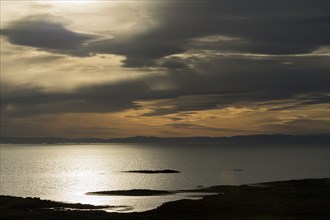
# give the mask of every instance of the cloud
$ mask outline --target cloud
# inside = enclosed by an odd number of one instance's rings
[[[1,105],[3,116],[16,117],[28,116],[41,114],[64,113],[95,112],[99,113],[120,111],[126,109],[134,108],[137,106],[132,102],[140,96],[148,91],[148,85],[141,81],[133,81],[131,82],[124,82],[117,84],[101,85],[90,87],[84,87],[71,92],[46,92],[41,88],[36,87],[19,91],[12,93],[7,97],[2,97],[1,101]]]
[[[181,1],[179,2],[168,2],[164,7],[157,9],[162,16],[158,26],[125,39],[109,40],[97,42],[91,46],[92,50],[105,53],[116,53],[127,57],[125,64],[128,67],[149,66],[157,66],[155,60],[170,55],[176,54],[195,49],[209,49],[226,52],[269,54],[291,54],[308,53],[329,43],[328,39],[329,33],[328,26],[329,14],[327,10],[328,3],[319,1],[315,2],[283,2],[259,2],[238,2],[219,1],[217,2]],[[162,66],[170,68],[174,65]]]
[[[167,60],[169,61],[165,61],[161,66],[169,69],[183,69],[188,68],[188,65],[187,65],[183,62],[175,60]]]
[[[134,38],[124,39],[117,38],[100,41],[95,42],[92,44],[90,44],[90,50],[96,53],[106,53],[122,55],[126,56],[126,60],[124,62],[124,67],[136,67],[155,66],[155,60],[169,55],[178,54],[184,52],[184,49],[177,45],[164,41],[163,42],[159,41],[154,42],[152,41],[146,41],[139,36],[135,36]]]
[[[207,129],[215,131],[232,132],[236,131],[214,126],[202,127],[185,120],[182,116],[210,110],[221,110],[238,107],[246,107],[253,110],[262,109],[269,114],[280,114],[284,111],[299,111],[309,106],[323,106],[329,102],[329,1],[208,1],[170,1],[161,3],[155,12],[144,16],[143,6],[131,17],[129,11],[124,24],[135,24],[124,28],[117,27],[115,32],[105,26],[102,38],[97,35],[85,34],[69,27],[80,27],[84,30],[84,25],[72,25],[62,18],[50,14],[34,15],[11,21],[0,32],[10,43],[48,51],[41,57],[33,55],[30,48],[23,54],[30,59],[18,59],[20,46],[14,51],[8,47],[12,53],[9,64],[14,67],[17,62],[24,61],[20,69],[12,68],[6,75],[12,75],[10,83],[2,83],[1,112],[4,119],[63,113],[110,113],[131,110],[140,111],[138,116],[150,119],[165,116],[181,122],[171,126],[184,129]],[[26,66],[35,78],[29,78],[27,73],[24,82],[20,77]],[[47,62],[58,59],[54,64],[62,70],[52,67],[48,69]],[[283,125],[269,125],[269,129],[284,129]],[[87,62],[83,55],[91,58],[104,57],[104,58]],[[75,83],[75,85],[65,90],[59,86]],[[128,71],[135,71],[140,77],[132,77]],[[129,22],[135,16],[139,16],[138,22]],[[102,14],[105,19],[110,19],[110,15]],[[118,65],[115,70],[111,63]],[[296,121],[297,127],[303,123]],[[313,127],[320,121],[314,121]],[[94,30],[90,26],[85,29]],[[14,71],[19,69],[19,75]],[[153,23],[153,18],[158,21]]]
[[[159,20],[156,25],[141,32],[131,33],[124,37],[119,33],[115,33],[107,39],[95,40],[93,36],[72,31],[66,28],[66,24],[57,17],[50,15],[34,15],[11,22],[2,32],[13,44],[35,47],[76,56],[86,56],[98,53],[105,53],[121,55],[125,56],[124,67],[136,67],[157,66],[157,59],[195,49],[211,49],[219,51],[246,53],[273,54],[291,54],[308,53],[322,46],[329,44],[329,15],[328,10],[330,2],[324,1],[268,1],[264,2],[256,1],[241,2],[217,1],[208,2],[196,1],[182,1],[178,2],[170,1],[157,8],[157,13],[152,14]],[[139,28],[138,25],[144,26],[145,19],[131,28]],[[162,65],[171,69],[173,65]],[[95,41],[86,44],[91,38]]]
[[[327,120],[317,120],[309,118],[310,119],[299,119],[286,122],[278,123],[280,122],[274,122],[266,123],[263,128],[274,132],[281,133],[292,133],[293,130],[295,134],[304,134],[308,133],[311,134],[328,133],[330,132],[329,121]]]
[[[188,63],[194,63],[194,68],[174,69],[165,74],[148,75],[144,77],[99,85],[88,85],[64,92],[48,92],[40,87],[30,87],[8,94],[3,92],[2,105],[8,115],[22,115],[73,112],[112,112],[130,109],[143,108],[150,109],[144,116],[156,116],[173,114],[192,111],[202,111],[212,109],[221,109],[233,106],[258,106],[271,101],[291,100],[289,106],[279,106],[295,109],[305,105],[315,105],[329,102],[328,92],[329,88],[328,67],[319,64],[328,62],[326,56],[321,63],[320,58],[312,58],[297,57],[290,59],[300,64],[296,66],[278,64],[281,60],[268,59],[255,59],[236,57],[228,57],[226,58],[211,58],[198,61],[184,60]]]
[[[232,132],[245,132],[248,130],[238,129],[234,129],[224,128],[214,127],[202,125],[197,124],[181,123],[174,123],[169,125],[172,126],[170,127],[182,129],[205,130],[215,131]]]
[[[65,27],[65,23],[61,17],[51,16],[53,15],[42,14],[44,15],[36,15],[25,17],[15,21],[11,22],[8,26],[1,30],[1,35],[6,36],[9,42],[13,44],[39,48],[50,51],[64,53],[74,53],[73,50],[81,50],[84,44],[95,37],[95,36],[90,35],[71,31]]]
[[[213,45],[220,49],[224,50],[245,51],[257,53],[274,54],[288,54],[305,53],[315,49],[322,45],[327,45],[329,33],[328,25],[329,15],[327,8],[329,7],[329,2],[323,1],[256,1],[240,2],[220,1],[207,3],[198,2],[184,2],[169,4],[164,18],[165,28],[161,33],[165,37],[169,38],[166,33],[175,39],[183,38],[188,39],[218,35],[238,40],[223,42],[216,41]]]

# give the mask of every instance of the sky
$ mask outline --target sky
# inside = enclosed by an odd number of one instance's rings
[[[84,1],[17,1],[1,0],[1,136],[13,136],[36,137],[55,136],[75,138],[90,137],[105,138],[134,136],[138,135],[166,137],[195,136],[226,136],[281,133],[298,135],[303,134],[329,133],[329,97],[330,91],[329,56],[329,1],[314,0],[270,1],[107,1]]]

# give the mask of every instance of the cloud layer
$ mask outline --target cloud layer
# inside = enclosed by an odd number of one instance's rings
[[[20,17],[8,22],[1,30],[1,36],[12,45],[28,47],[30,52],[20,58],[25,65],[32,65],[31,56],[37,51],[43,51],[65,63],[71,56],[80,59],[92,59],[97,56],[105,56],[104,63],[113,62],[108,56],[120,57],[121,66],[99,68],[96,64],[90,68],[80,68],[81,73],[74,71],[76,67],[66,70],[75,72],[76,80],[87,73],[91,79],[93,75],[101,71],[99,83],[87,83],[70,90],[48,90],[47,85],[52,84],[51,80],[38,84],[22,84],[2,81],[5,90],[1,98],[2,117],[9,121],[24,117],[35,117],[41,115],[76,113],[118,113],[128,111],[136,111],[135,116],[152,120],[156,117],[168,117],[169,121],[166,125],[175,129],[243,132],[247,130],[192,122],[181,114],[198,115],[202,112],[213,111],[222,111],[233,108],[247,108],[254,112],[263,109],[275,115],[266,124],[284,112],[306,110],[305,115],[312,115],[310,108],[322,106],[324,112],[328,111],[324,107],[329,101],[329,1],[214,1],[208,2],[198,1],[145,2],[146,5],[158,5],[139,12],[139,23],[131,27],[138,29],[143,26],[143,31],[116,31],[102,34],[81,29],[75,29],[73,17],[69,23],[67,15],[57,15],[50,13]],[[104,76],[113,72],[115,68],[120,69],[117,76],[121,75],[122,80],[101,82]],[[43,66],[47,64],[46,59],[33,60],[33,66]],[[129,71],[135,71],[142,76],[130,78]],[[320,119],[312,123],[311,127],[318,123],[322,124],[327,119]],[[14,63],[18,56],[14,54],[8,63]],[[301,124],[307,118],[292,120]],[[148,25],[152,17],[156,21],[154,25]],[[111,19],[111,15],[103,14],[106,18]],[[5,53],[16,53],[9,49]],[[150,8],[158,10],[150,12]],[[49,59],[50,66],[53,58]],[[9,71],[2,74],[9,75]]]

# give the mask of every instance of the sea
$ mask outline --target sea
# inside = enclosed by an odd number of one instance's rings
[[[91,195],[87,192],[118,190],[146,189],[171,191],[196,189],[218,185],[238,185],[297,179],[316,178],[329,178],[329,146],[279,145],[223,145],[206,143],[190,144],[135,144],[131,143],[119,144],[113,144],[37,144],[1,144],[0,153],[1,177],[0,194],[23,197],[37,197],[44,199],[65,202],[112,206],[106,211],[113,212],[137,212],[154,209],[166,202],[183,199],[200,199],[206,193],[178,193],[166,195],[148,196],[123,196]],[[163,170],[168,169],[179,171],[179,173],[159,173],[149,174],[124,172],[135,170]]]

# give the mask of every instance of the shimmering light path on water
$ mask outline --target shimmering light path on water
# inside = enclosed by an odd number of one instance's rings
[[[118,205],[132,206],[133,209],[121,209],[113,211],[140,211],[154,208],[167,201],[185,198],[191,194],[178,194],[162,196],[146,196],[142,197],[122,196],[104,196],[86,195],[87,192],[115,190],[145,189],[168,190],[195,189],[199,186],[207,186],[227,184],[241,184],[280,180],[328,177],[328,147],[316,146],[222,146],[197,144],[199,145],[173,145],[169,146],[163,145],[122,144],[56,145],[3,145],[1,147],[1,194],[4,195],[40,197],[40,198],[61,201],[95,204]],[[121,172],[131,170],[162,170],[171,169],[180,171],[180,173],[164,174],[146,174]]]

